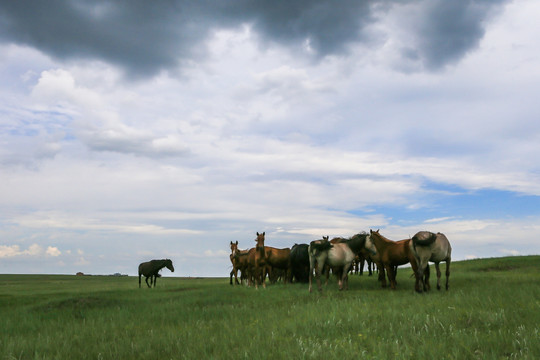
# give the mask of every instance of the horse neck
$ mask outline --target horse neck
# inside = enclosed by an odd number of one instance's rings
[[[390,245],[393,241],[388,239],[381,235],[377,233],[377,235],[373,236],[372,234],[371,239],[373,243],[374,243],[376,247],[385,248]]]
[[[259,255],[264,257],[265,255],[265,247],[263,242],[262,245],[258,243],[257,243],[256,247],[256,251]]]
[[[167,260],[158,260],[157,267],[158,270],[160,270],[165,267],[167,262],[165,261]]]

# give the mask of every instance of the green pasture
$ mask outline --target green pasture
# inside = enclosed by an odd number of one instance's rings
[[[155,289],[139,288],[136,277],[33,275],[0,275],[0,359],[335,359],[513,359],[540,359],[540,256],[526,256],[465,261],[453,263],[449,291],[435,289],[435,272],[432,265],[432,292],[420,295],[413,291],[414,281],[408,268],[398,270],[398,289],[394,291],[379,288],[376,277],[350,275],[349,291],[338,292],[335,279],[321,292],[308,293],[308,284],[278,284],[258,289],[229,285],[229,278],[186,279],[163,276]]]

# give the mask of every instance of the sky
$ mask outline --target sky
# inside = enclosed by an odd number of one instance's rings
[[[266,232],[266,245],[282,248],[328,236],[348,236],[374,228],[393,241],[407,238],[422,230],[446,233],[453,247],[453,260],[516,255],[540,254],[540,46],[540,2],[533,0],[497,1],[492,0],[256,1],[133,1],[0,1],[0,273],[95,274],[136,274],[139,262],[170,257],[177,271],[162,276],[227,276],[231,271],[229,241],[238,241],[241,249],[253,248],[256,232]]]

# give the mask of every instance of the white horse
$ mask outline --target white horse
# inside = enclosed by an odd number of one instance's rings
[[[440,282],[441,272],[438,264],[443,261],[446,263],[446,291],[449,287],[449,283],[451,256],[452,248],[446,236],[440,232],[436,234],[428,231],[421,231],[412,236],[412,242],[413,252],[416,258],[418,266],[417,270],[421,280],[425,274],[424,285],[424,291],[429,290],[430,289],[429,280],[429,261],[434,262],[437,273],[437,289],[440,290]]]

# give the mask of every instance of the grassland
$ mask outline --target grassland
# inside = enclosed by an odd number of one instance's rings
[[[123,277],[28,275],[0,275],[0,359],[323,359],[346,358],[381,359],[441,358],[446,359],[540,359],[540,256],[528,256],[465,261],[453,263],[449,291],[432,290],[429,294],[415,294],[409,269],[399,269],[397,291],[380,289],[375,277],[350,276],[350,291],[339,292],[334,280],[320,293],[309,294],[305,284],[274,285],[260,290],[228,285],[228,278],[204,279],[160,278],[156,289],[139,288],[135,277]]]

